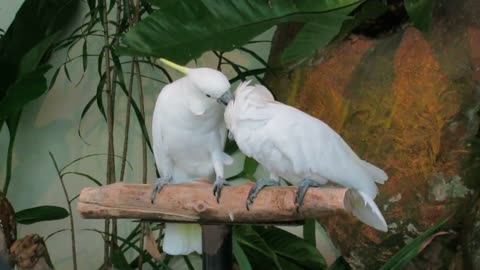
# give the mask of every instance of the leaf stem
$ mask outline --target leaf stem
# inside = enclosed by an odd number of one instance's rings
[[[53,163],[59,179],[66,199],[69,213],[70,226],[72,246],[73,270],[77,270],[78,269],[77,262],[77,254],[76,249],[75,232],[73,214],[71,206],[71,202],[64,182],[63,177],[56,161],[52,153],[50,151],[49,154],[51,158]]]

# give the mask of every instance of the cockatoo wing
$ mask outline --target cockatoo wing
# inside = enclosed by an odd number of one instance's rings
[[[279,103],[268,103],[268,109],[271,113],[272,117],[265,128],[274,145],[289,159],[292,165],[293,174],[301,176],[310,177],[317,175],[347,187],[353,188],[362,191],[374,199],[377,193],[377,188],[374,181],[385,181],[386,177],[385,173],[372,165],[360,159],[340,136],[324,122],[312,117],[305,113],[292,107]]]

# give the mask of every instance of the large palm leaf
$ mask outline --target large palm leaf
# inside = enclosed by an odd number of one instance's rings
[[[186,0],[179,0],[174,3],[161,8],[144,19],[129,31],[123,38],[124,46],[117,48],[118,54],[163,57],[182,63],[199,56],[204,52],[210,50],[228,51],[242,45],[277,24],[292,21],[303,22],[314,21],[318,24],[325,22],[325,31],[331,39],[335,36],[351,8],[364,1],[357,0],[304,0],[300,1],[288,0],[247,0],[243,1],[207,0],[190,1]],[[335,14],[342,19],[331,20]],[[332,16],[321,16],[327,13],[332,13]],[[345,13],[338,13],[341,9],[345,9]],[[322,35],[317,31],[315,35]],[[316,28],[321,31],[321,27]]]

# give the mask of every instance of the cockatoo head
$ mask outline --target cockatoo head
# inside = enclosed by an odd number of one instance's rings
[[[227,105],[229,101],[233,99],[233,95],[229,90],[231,85],[229,81],[225,75],[221,72],[213,69],[207,68],[188,68],[181,66],[160,57],[160,61],[173,68],[185,74],[190,80],[197,90],[201,91],[205,98],[215,100],[220,103]]]

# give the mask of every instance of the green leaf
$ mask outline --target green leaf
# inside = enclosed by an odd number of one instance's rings
[[[309,56],[315,53],[315,51],[328,45],[340,31],[343,23],[351,17],[346,16],[358,5],[352,5],[329,13],[318,15],[314,21],[306,23],[290,45],[285,49],[281,57],[282,62],[287,63],[295,61]]]
[[[125,255],[120,249],[117,245],[114,245],[112,253],[112,264],[118,269],[126,269],[124,270],[132,269],[129,264],[126,258],[125,259]]]
[[[103,117],[106,122],[107,120],[107,118],[103,102],[103,90],[105,85],[106,79],[106,73],[104,72],[101,77],[97,85],[96,98],[97,106]],[[82,114],[83,116],[83,111]]]
[[[232,238],[232,248],[235,259],[240,268],[240,270],[251,270],[253,269],[247,257],[247,256],[240,245],[237,239],[235,233]]]
[[[225,147],[225,153],[229,154],[230,155],[238,151],[239,148],[234,140],[227,140]]]
[[[124,35],[123,42],[126,46],[116,53],[130,55],[164,57],[181,64],[198,57],[204,52],[212,50],[223,51],[229,51],[246,43],[254,37],[264,32],[276,24],[291,21],[305,22],[321,14],[346,6],[361,2],[357,0],[343,0],[321,1],[312,0],[295,2],[287,0],[279,0],[274,2],[249,0],[243,1],[237,1],[201,0],[197,1],[179,0],[164,9],[157,10],[137,24]]]
[[[258,163],[255,159],[249,157],[245,157],[243,169],[241,172],[235,175],[228,178],[227,180],[239,178],[244,178],[252,180],[256,180],[255,179],[254,175],[256,171],[259,164]]]
[[[195,269],[190,260],[188,257],[189,256],[183,255],[182,256],[186,264],[188,269],[191,270],[195,270]]]
[[[9,143],[7,152],[6,169],[4,184],[3,189],[3,193],[6,195],[8,191],[9,186],[11,179],[13,152],[13,148],[16,136],[16,134],[21,114],[21,111],[18,112],[12,115],[5,121],[9,131]]]
[[[284,230],[274,227],[265,228],[258,226],[254,228],[254,229],[271,249],[277,254],[278,258],[297,266],[298,269],[326,269],[326,264],[323,257],[316,248],[303,239]],[[286,269],[292,269],[292,266]]]
[[[339,256],[331,266],[329,266],[328,270],[351,270],[351,268],[349,264],[348,264],[343,256]]]
[[[86,69],[88,64],[88,54],[87,45],[87,41],[85,38],[82,48],[82,63],[83,71],[84,73]]]
[[[102,186],[102,183],[98,180],[90,175],[85,173],[72,171],[73,172],[66,172],[61,174],[62,177],[67,175],[72,174],[84,177],[88,179],[94,183],[98,186]]]
[[[66,27],[75,17],[73,15],[78,9],[81,0],[25,0],[22,4],[15,17],[2,39],[2,45],[0,49],[0,74],[2,74],[2,80],[0,80],[0,100],[11,84],[18,80],[20,72],[20,64],[27,53],[44,41],[50,43],[45,40]],[[43,56],[40,60],[44,62],[48,58]],[[30,67],[32,70],[37,67],[38,63]]]
[[[421,248],[425,241],[430,237],[438,230],[448,222],[449,218],[447,218],[427,230],[417,237],[404,247],[387,261],[379,270],[392,270],[403,269],[421,250]]]
[[[58,220],[63,219],[69,216],[69,214],[67,210],[61,207],[55,206],[41,206],[37,207],[26,209],[20,211],[15,214],[17,222],[23,224],[31,224],[39,222],[46,221]]]
[[[316,233],[315,223],[316,223],[315,219],[307,219],[304,221],[303,230],[303,236],[304,240],[313,246],[316,247]]]
[[[19,76],[27,74],[33,71],[40,63],[42,59],[45,55],[56,39],[58,39],[60,32],[56,32],[42,40],[26,53],[22,58],[19,69]]]
[[[363,23],[369,20],[373,20],[383,15],[388,11],[388,7],[384,0],[367,0],[355,11],[352,19],[345,21],[340,32],[337,36],[337,38],[343,38],[350,34],[353,29],[354,29]]]
[[[54,85],[54,82],[55,84],[57,78],[60,71],[60,67],[58,68],[57,68],[52,77],[49,84],[48,90],[51,90]]]
[[[150,140],[148,135],[148,131],[146,125],[145,120],[137,104],[133,98],[132,97],[131,102],[130,102],[134,110],[137,120],[139,124],[147,145],[149,149],[153,152]],[[128,90],[126,89],[124,84],[119,84],[120,87],[126,96],[128,96]]]
[[[254,178],[254,174],[256,171],[259,164],[258,163],[255,159],[248,157],[246,157],[244,163],[244,174],[246,178],[252,179]]]
[[[252,263],[253,269],[271,269],[272,264],[276,265],[276,269],[283,269],[278,259],[277,255],[254,229],[249,225],[243,225],[234,227],[233,236],[235,238],[246,253],[249,258],[249,261]]]
[[[157,267],[154,262],[152,257],[143,249],[142,249],[135,245],[135,243],[128,240],[117,235],[116,239],[137,252],[143,256],[143,258],[146,258],[145,262],[149,263],[155,270]],[[95,229],[85,229],[86,231],[90,231],[98,233],[102,235],[102,236],[109,235],[107,236],[112,236],[112,234],[108,234],[99,230]],[[164,265],[161,261],[160,264]],[[124,268],[119,268],[122,269]]]
[[[6,118],[11,114],[18,112],[23,106],[32,100],[42,95],[48,88],[47,81],[44,74],[52,67],[48,65],[44,65],[22,76],[12,85],[8,88],[4,97],[0,102],[0,119]]]
[[[161,9],[168,8],[166,7],[172,6],[172,5],[179,0],[145,0],[152,5],[160,8]]]
[[[420,30],[424,32],[429,31],[431,23],[432,17],[432,13],[434,1],[432,0],[405,0],[405,7],[410,18],[414,25]]]

